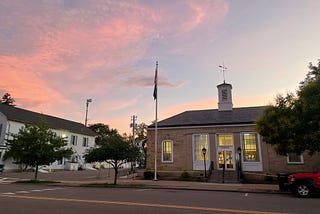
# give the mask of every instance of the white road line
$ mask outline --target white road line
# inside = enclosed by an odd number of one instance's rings
[[[15,193],[23,193],[21,194],[31,193],[28,191],[18,191]]]
[[[2,194],[11,195],[15,195],[15,193],[9,192],[5,193],[0,193]]]

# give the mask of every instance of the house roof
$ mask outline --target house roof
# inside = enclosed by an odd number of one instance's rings
[[[264,105],[259,107],[252,107],[234,108],[230,111],[218,111],[218,109],[186,111],[177,115],[171,117],[158,122],[157,127],[163,128],[168,127],[175,127],[198,126],[223,125],[229,125],[250,124],[254,124],[256,119],[261,116],[262,116],[264,111],[266,107]],[[148,127],[151,128],[155,128],[155,124],[153,124]]]
[[[46,122],[50,128],[58,130],[67,130],[74,133],[90,136],[96,136],[96,133],[92,131],[92,130],[80,123],[60,118],[52,116],[34,112],[27,110],[7,105],[3,104],[0,104],[0,112],[1,112],[6,116],[9,121],[13,121],[22,123],[27,124],[36,124],[42,121]]]

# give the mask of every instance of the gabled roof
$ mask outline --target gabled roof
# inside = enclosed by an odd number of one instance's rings
[[[218,111],[218,109],[203,110],[199,110],[187,111],[171,117],[158,122],[157,126],[161,128],[177,127],[198,126],[229,125],[250,124],[254,124],[256,119],[261,116],[262,116],[264,111],[266,107],[264,105],[259,107],[253,107],[233,108],[232,111]],[[151,128],[155,128],[155,124],[153,124],[148,127]]]
[[[38,113],[23,109],[3,104],[0,104],[0,112],[1,112],[6,116],[9,121],[13,121],[18,122],[25,124],[37,124],[42,121],[48,123],[48,125],[51,129],[62,130],[67,130],[74,133],[90,136],[96,136],[96,133],[92,131],[92,130],[80,123],[48,115]]]

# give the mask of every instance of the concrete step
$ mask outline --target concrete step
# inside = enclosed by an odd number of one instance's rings
[[[238,178],[238,174],[236,170],[234,171],[232,171],[226,170],[223,176],[223,170],[213,170],[213,171],[209,179],[208,178],[208,182],[213,183],[240,183],[239,179]]]

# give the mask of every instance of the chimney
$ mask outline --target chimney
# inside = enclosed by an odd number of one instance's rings
[[[218,101],[219,99],[218,106],[218,111],[231,111],[233,107],[232,100],[232,95],[231,91],[232,89],[232,85],[224,82],[224,83],[217,86],[218,90]]]

